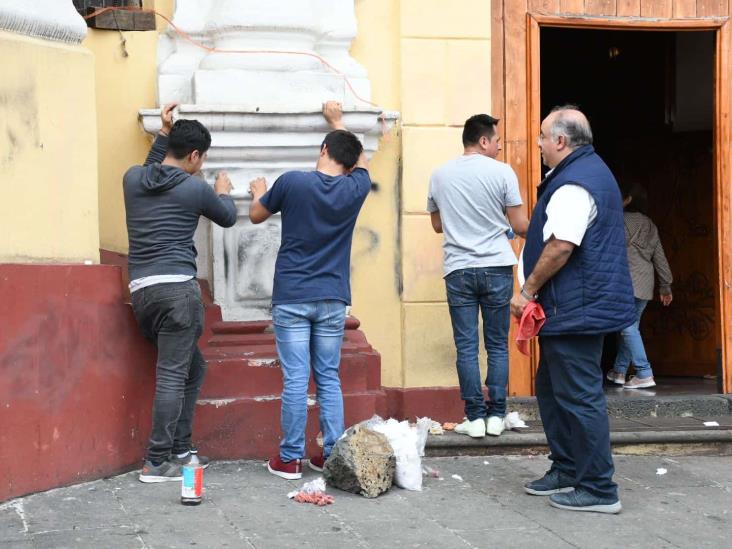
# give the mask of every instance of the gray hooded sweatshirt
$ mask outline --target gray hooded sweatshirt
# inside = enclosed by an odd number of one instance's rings
[[[236,220],[236,209],[233,199],[227,195],[217,195],[211,186],[201,179],[191,175],[176,167],[161,164],[167,152],[168,137],[158,135],[143,166],[133,166],[124,174],[123,183],[129,246],[128,264],[130,280],[156,275],[183,275],[196,276],[196,249],[192,239],[201,214],[222,227],[232,227]]]

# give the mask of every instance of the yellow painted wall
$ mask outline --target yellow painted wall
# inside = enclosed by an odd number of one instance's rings
[[[399,224],[401,131],[398,127],[382,140],[378,152],[374,154],[369,166],[372,180],[378,183],[378,189],[370,194],[360,215],[354,235],[352,258],[352,271],[353,315],[359,318],[371,344],[380,352],[382,359],[382,383],[387,386],[403,386],[401,361],[402,351],[402,333],[400,290],[401,286],[401,267],[399,237]],[[399,3],[392,0],[356,1],[358,33],[350,52],[368,71],[372,86],[372,100],[389,111],[401,109],[399,82]]]
[[[432,231],[426,204],[430,174],[440,164],[462,153],[461,134],[464,121],[474,113],[490,113],[491,105],[491,7],[490,0],[462,0],[456,3],[440,0],[400,0],[400,72],[403,137],[401,223],[403,290],[402,300],[403,338],[402,374],[405,387],[456,386],[455,353],[442,273],[442,237]],[[480,360],[484,370],[486,360]]]
[[[96,120],[94,104],[94,58],[85,48],[0,31],[0,59],[4,60],[0,83],[0,235],[0,262],[80,262],[86,260],[98,261],[99,236],[98,231]]]
[[[99,224],[100,248],[127,254],[128,246],[122,185],[122,177],[129,167],[143,162],[149,150],[151,141],[142,131],[138,122],[137,114],[140,108],[152,108],[156,107],[157,55],[158,31],[117,31],[90,29],[83,45],[94,54],[96,73],[96,106],[98,114],[97,130],[98,136]],[[172,16],[173,0],[156,0],[154,9],[167,16]],[[158,29],[164,29],[168,24],[158,17],[157,22]]]

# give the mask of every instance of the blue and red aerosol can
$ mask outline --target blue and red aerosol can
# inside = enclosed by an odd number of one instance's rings
[[[202,503],[203,485],[203,468],[195,454],[192,454],[190,462],[182,467],[181,503],[184,505],[198,505]]]

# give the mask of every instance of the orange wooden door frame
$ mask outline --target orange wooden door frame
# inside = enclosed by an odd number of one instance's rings
[[[526,12],[525,44],[526,50],[519,58],[524,58],[526,63],[526,86],[525,127],[512,136],[512,129],[518,126],[511,124],[506,87],[506,52],[517,46],[506,44],[512,34],[505,31],[504,13],[497,7],[494,11],[494,31],[499,30],[493,45],[501,48],[493,55],[494,67],[493,78],[500,77],[501,81],[496,85],[494,80],[494,112],[507,118],[502,137],[507,146],[506,162],[524,164],[528,180],[524,182],[524,189],[528,189],[527,206],[532,209],[536,198],[536,184],[542,176],[539,149],[530,145],[538,134],[541,119],[540,104],[540,31],[542,27],[556,27],[613,30],[637,30],[657,32],[692,31],[715,31],[716,45],[714,89],[714,203],[718,248],[717,256],[718,277],[716,298],[721,320],[717,328],[721,349],[723,388],[724,393],[732,392],[732,160],[732,129],[730,91],[732,73],[730,68],[731,24],[727,17],[688,19],[609,18],[577,16],[559,16]],[[538,362],[538,349],[533,347],[530,363],[532,381]],[[518,153],[510,150],[510,143],[517,143]]]

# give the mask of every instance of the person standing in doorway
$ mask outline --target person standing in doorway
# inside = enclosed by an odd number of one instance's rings
[[[673,299],[671,288],[673,277],[660,240],[657,227],[649,217],[642,213],[645,203],[645,192],[639,185],[633,185],[623,191],[624,221],[628,258],[634,293],[637,314],[635,322],[621,331],[618,343],[618,350],[613,368],[606,374],[608,380],[627,389],[641,389],[656,386],[650,362],[647,357],[640,329],[640,320],[649,301],[653,299],[656,273],[659,280],[659,290],[660,300],[663,306],[669,306]],[[626,375],[631,362],[635,369],[635,375],[626,380]]]
[[[361,141],[343,126],[341,104],[333,101],[324,104],[324,116],[333,130],[327,134],[321,146],[315,172],[290,171],[281,175],[267,191],[265,179],[259,178],[249,183],[252,196],[249,219],[257,225],[280,211],[282,218],[282,240],[276,261],[272,305],[272,313],[277,349],[284,380],[281,404],[281,424],[284,434],[278,455],[268,461],[268,470],[273,474],[289,480],[302,478],[301,462],[305,452],[305,432],[307,416],[307,390],[312,366],[320,411],[320,425],[324,438],[323,454],[309,457],[309,467],[321,472],[333,446],[345,429],[343,403],[339,374],[340,356],[347,306],[351,304],[350,277],[350,258],[353,233],[357,217],[372,186]]]
[[[573,106],[556,107],[542,122],[538,142],[544,164],[551,169],[539,186],[522,256],[523,285],[511,300],[512,314],[519,318],[529,301],[539,301],[547,318],[539,333],[540,359],[535,383],[538,406],[550,449],[551,468],[542,478],[525,484],[526,492],[533,495],[549,495],[552,506],[571,511],[620,512],[621,504],[613,478],[614,468],[611,453],[601,357],[604,334],[621,331],[635,321],[636,312],[624,238],[622,198],[613,174],[594,150],[590,125],[584,114]]]
[[[211,143],[210,133],[199,121],[182,119],[172,124],[174,103],[162,108],[162,127],[143,166],[134,166],[127,171],[123,181],[129,248],[130,289],[133,310],[143,335],[157,346],[156,385],[152,416],[152,428],[144,464],[138,480],[147,483],[181,480],[181,466],[187,464],[197,452],[191,441],[193,417],[198,394],[204,379],[207,364],[196,344],[203,330],[204,310],[197,279],[196,252],[193,239],[201,214],[222,227],[232,227],[236,221],[236,208],[230,193],[232,185],[225,172],[219,173],[213,188],[195,175],[200,171]],[[204,468],[210,461],[205,456],[196,456]]]
[[[499,120],[484,113],[469,118],[465,123],[462,136],[464,153],[435,170],[431,177],[427,206],[433,229],[438,233],[444,233],[443,245],[445,284],[457,356],[456,365],[466,419],[455,428],[455,432],[477,438],[489,435],[498,436],[503,432],[506,409],[506,389],[508,381],[508,336],[510,321],[509,305],[513,287],[513,267],[518,261],[508,239],[509,230],[523,237],[528,227],[528,220],[523,208],[516,175],[510,166],[495,159],[501,148],[497,125]],[[487,385],[489,400],[484,402],[479,364],[479,309],[482,315],[484,342],[488,357]]]

